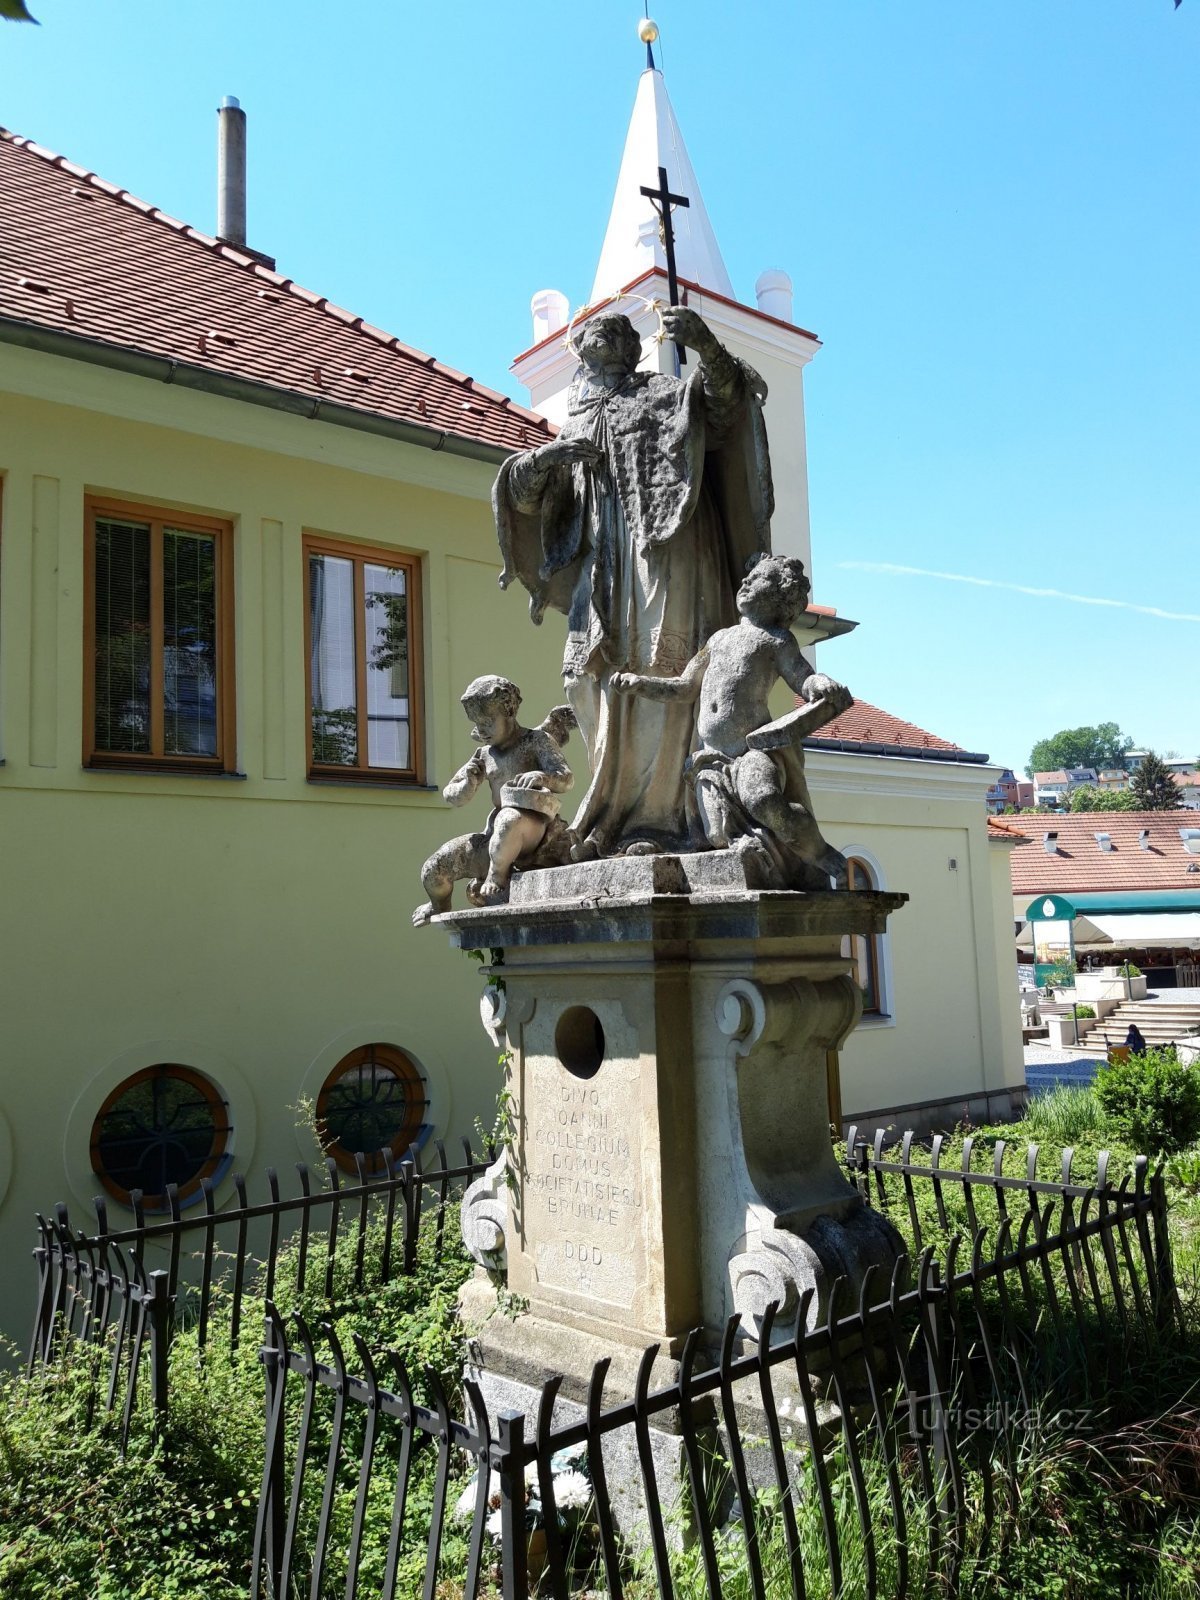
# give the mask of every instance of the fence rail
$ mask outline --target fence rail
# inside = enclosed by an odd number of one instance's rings
[[[328,1323],[317,1332],[270,1309],[263,1352],[269,1402],[251,1596],[453,1594],[525,1600],[531,1575],[555,1598],[602,1589],[614,1600],[634,1591],[673,1600],[686,1569],[691,1591],[721,1597],[733,1545],[754,1600],[854,1593],[895,1596],[969,1584],[973,1570],[1011,1534],[1019,1482],[1012,1433],[989,1419],[1097,1393],[1177,1323],[1163,1181],[1144,1159],[1116,1186],[1102,1161],[1096,1183],[1075,1184],[1066,1154],[1060,1182],[1036,1178],[1037,1153],[1027,1157],[1025,1178],[972,1170],[970,1150],[956,1168],[941,1168],[939,1142],[925,1165],[914,1161],[911,1137],[889,1161],[880,1135],[868,1145],[851,1136],[850,1161],[865,1199],[907,1209],[919,1253],[900,1262],[888,1283],[869,1271],[855,1294],[843,1280],[819,1307],[808,1290],[786,1331],[774,1306],[758,1326],[693,1331],[666,1385],[653,1387],[658,1346],[644,1351],[632,1396],[606,1405],[607,1359],[595,1365],[583,1403],[564,1402],[557,1376],[544,1385],[529,1416],[506,1410],[492,1417],[475,1383],[453,1402],[435,1373],[412,1374],[396,1352],[373,1353],[356,1338],[354,1371]],[[678,1472],[662,1469],[662,1439],[676,1442]],[[971,1222],[954,1232],[954,1200]],[[926,1191],[937,1227],[922,1224]],[[995,1215],[983,1220],[985,1190]]]
[[[96,1232],[74,1229],[66,1206],[59,1205],[51,1218],[38,1215],[38,1292],[27,1369],[54,1365],[75,1342],[91,1346],[108,1366],[102,1409],[111,1414],[121,1403],[122,1443],[127,1439],[141,1374],[148,1367],[155,1411],[166,1413],[168,1356],[171,1342],[183,1327],[195,1327],[202,1351],[219,1328],[237,1345],[249,1313],[257,1338],[265,1305],[275,1294],[282,1260],[294,1265],[293,1288],[298,1295],[315,1280],[332,1301],[337,1273],[353,1240],[350,1280],[356,1289],[414,1271],[423,1230],[432,1229],[431,1248],[439,1260],[444,1250],[446,1206],[494,1160],[494,1150],[477,1156],[464,1139],[464,1164],[451,1167],[443,1142],[435,1143],[433,1164],[423,1171],[412,1156],[397,1163],[390,1149],[382,1152],[384,1175],[370,1178],[360,1156],[355,1182],[345,1183],[333,1158],[326,1160],[323,1185],[315,1187],[310,1166],[297,1163],[299,1193],[284,1198],[275,1168],[266,1171],[267,1200],[251,1203],[243,1176],[233,1177],[234,1204],[218,1208],[213,1183],[205,1179],[197,1208],[182,1208],[175,1186],[168,1187],[166,1215],[148,1213],[140,1192],[133,1195],[134,1225],[112,1230],[105,1199],[95,1199]]]

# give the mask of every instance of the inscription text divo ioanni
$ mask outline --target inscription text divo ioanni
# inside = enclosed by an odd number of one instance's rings
[[[642,1236],[641,1147],[635,1078],[621,1070],[622,1063],[609,1060],[592,1079],[578,1079],[553,1060],[542,1059],[535,1065],[527,1122],[524,1230],[536,1262],[538,1283],[628,1307],[633,1304]]]

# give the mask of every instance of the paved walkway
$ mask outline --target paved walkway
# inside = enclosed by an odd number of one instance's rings
[[[1027,1086],[1032,1093],[1042,1092],[1059,1085],[1084,1086],[1090,1084],[1097,1068],[1104,1064],[1105,1056],[1097,1057],[1084,1050],[1057,1050],[1035,1043],[1025,1045],[1024,1054]]]

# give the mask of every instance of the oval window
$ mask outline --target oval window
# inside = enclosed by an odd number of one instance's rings
[[[377,1173],[386,1169],[382,1153],[386,1148],[398,1159],[403,1157],[414,1143],[423,1124],[428,1103],[424,1079],[414,1062],[399,1048],[385,1044],[371,1044],[357,1048],[342,1059],[325,1080],[317,1098],[316,1115],[318,1135],[323,1148],[346,1172],[357,1173],[359,1156],[367,1173]]]
[[[198,1193],[203,1179],[217,1176],[229,1153],[231,1126],[228,1103],[222,1091],[204,1075],[181,1065],[163,1064],[146,1068],[123,1081],[105,1100],[92,1126],[91,1155],[93,1169],[107,1191],[123,1204],[130,1204],[133,1192],[140,1189],[147,1209],[166,1209],[168,1186],[176,1184],[181,1201]]]

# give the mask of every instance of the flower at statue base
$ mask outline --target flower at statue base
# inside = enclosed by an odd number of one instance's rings
[[[594,1504],[594,1491],[586,1470],[586,1447],[558,1451],[551,1459],[551,1472],[558,1527],[569,1564],[589,1556],[598,1530],[588,1516]],[[525,1470],[525,1525],[528,1537],[527,1556],[531,1577],[539,1576],[546,1559],[545,1515],[536,1463],[530,1463]],[[498,1544],[502,1536],[502,1500],[499,1477],[493,1471],[488,1482],[488,1512],[484,1528],[491,1539]],[[478,1471],[456,1501],[454,1515],[457,1520],[469,1521],[473,1515],[478,1492]]]
[[[558,1451],[551,1460],[554,1502],[564,1533],[573,1534],[581,1517],[592,1505],[594,1496],[591,1482],[586,1471],[586,1448],[581,1445],[578,1449]],[[525,1470],[525,1519],[527,1528],[534,1529],[545,1527],[539,1477],[536,1463],[530,1463]],[[487,1531],[494,1538],[500,1538],[502,1501],[499,1475],[492,1471],[489,1478]],[[454,1511],[455,1520],[468,1520],[473,1516],[478,1490],[478,1471],[457,1499]]]

